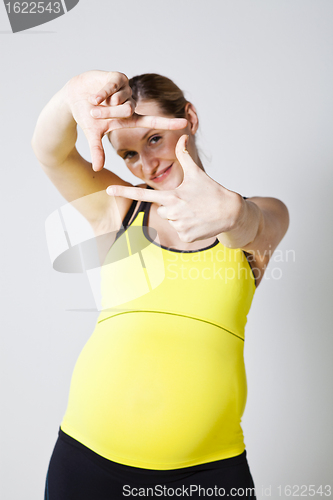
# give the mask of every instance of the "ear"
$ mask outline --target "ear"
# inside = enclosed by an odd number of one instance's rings
[[[197,113],[195,108],[193,104],[189,102],[188,102],[185,107],[185,117],[188,121],[190,130],[193,136],[197,131],[199,126],[199,121]]]

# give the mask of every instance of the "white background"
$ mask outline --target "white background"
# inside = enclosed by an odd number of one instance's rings
[[[271,261],[267,276],[258,288],[248,320],[245,349],[248,384],[248,401],[243,421],[249,463],[257,489],[258,499],[263,499],[262,489],[271,486],[271,498],[291,498],[283,493],[279,495],[278,485],[332,485],[332,308],[332,263],[333,53],[333,2],[328,0],[156,0],[82,0],[73,10],[56,20],[26,32],[11,34],[4,4],[0,4],[1,86],[1,287],[1,497],[7,500],[42,500],[48,463],[66,406],[71,374],[81,349],[93,330],[98,313],[69,310],[94,308],[94,303],[86,276],[60,274],[51,269],[43,224],[48,215],[63,205],[64,201],[40,169],[31,149],[30,142],[38,115],[45,104],[72,76],[90,69],[118,70],[130,76],[146,72],[158,72],[174,79],[198,109],[201,129],[199,138],[206,172],[221,184],[246,196],[273,196],[282,199],[290,209],[290,229],[280,246],[280,262]],[[139,182],[128,173],[108,146],[107,166],[129,181]],[[89,152],[85,139],[80,134],[79,149],[89,159]]]

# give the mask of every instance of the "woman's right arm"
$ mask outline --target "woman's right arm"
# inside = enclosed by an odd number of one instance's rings
[[[134,106],[127,78],[120,73],[110,73],[102,71],[91,71],[72,78],[48,103],[39,116],[32,140],[32,147],[41,166],[52,182],[67,201],[72,202],[78,200],[75,205],[79,210],[95,228],[105,221],[106,214],[109,218],[112,209],[116,209],[121,218],[127,211],[132,201],[119,197],[116,204],[114,199],[106,194],[105,190],[110,184],[131,185],[112,172],[104,168],[94,172],[91,163],[85,160],[78,152],[75,146],[77,138],[77,123],[81,126],[89,142],[92,158],[100,168],[104,161],[104,153],[102,145],[102,138],[109,129],[111,120],[97,120],[92,117],[90,112],[94,107],[92,96],[100,92],[106,99],[103,104],[107,106],[112,106],[112,114],[117,118],[130,117],[134,111]],[[99,192],[94,196],[87,196]]]
[[[95,230],[100,228],[113,226],[123,219],[131,204],[132,200],[117,196],[113,197],[106,194],[106,188],[111,185],[133,186],[103,167],[105,159],[102,143],[103,136],[114,129],[139,127],[151,129],[181,129],[187,126],[187,120],[152,116],[140,116],[135,113],[135,103],[132,98],[132,92],[126,76],[122,73],[101,71],[88,71],[73,78],[51,99],[39,116],[32,140],[32,147],[42,167],[61,194],[70,202],[77,200],[74,205],[92,225]],[[92,163],[85,160],[78,152],[75,146],[77,135],[77,124],[81,127],[89,143]],[[100,113],[98,118],[92,116],[93,109]]]

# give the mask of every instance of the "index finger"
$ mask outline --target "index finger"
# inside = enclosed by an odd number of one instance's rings
[[[160,204],[167,205],[167,201],[169,197],[168,191],[153,190],[135,187],[131,187],[119,185],[113,185],[108,187],[106,191],[108,195],[119,196],[131,199],[136,200],[151,202],[156,202]]]
[[[170,130],[175,130],[182,129],[186,127],[188,123],[185,118],[170,118],[155,116],[151,116],[134,114],[132,118],[129,121],[128,127],[138,127],[155,129]]]

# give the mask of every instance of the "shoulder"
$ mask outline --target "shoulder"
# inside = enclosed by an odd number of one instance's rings
[[[290,222],[288,207],[279,199],[272,197],[263,197],[255,196],[253,197],[247,198],[247,201],[253,203],[259,207],[264,216],[266,224],[264,228],[272,239],[272,248],[275,249],[286,233]]]

